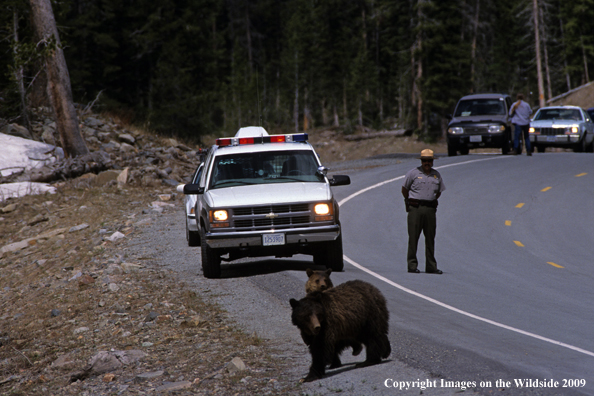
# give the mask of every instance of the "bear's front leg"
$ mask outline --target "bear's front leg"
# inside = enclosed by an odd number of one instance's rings
[[[312,363],[308,375],[302,380],[305,382],[310,382],[323,377],[325,373],[325,368],[326,362],[325,357],[324,342],[319,340],[318,336],[310,346],[310,352],[312,356]]]

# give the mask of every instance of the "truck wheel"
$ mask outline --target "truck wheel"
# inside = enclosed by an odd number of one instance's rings
[[[586,143],[585,136],[583,136],[582,140],[574,147],[573,151],[577,153],[578,152],[585,152],[586,150]]]
[[[207,278],[220,278],[221,274],[221,258],[218,254],[216,250],[208,246],[204,237],[204,234],[201,234],[202,238],[205,242],[201,244],[202,267],[204,276]]]
[[[195,231],[190,231],[188,227],[188,221],[186,217],[186,236],[187,242],[190,247],[200,246],[200,236],[199,232]]]
[[[546,147],[545,146],[537,145],[536,148],[539,153],[544,153],[546,149]]]
[[[343,255],[342,242],[342,233],[336,240],[328,243],[318,252],[314,254],[314,263],[317,265],[324,266],[331,269],[335,272],[339,272],[343,271],[344,267]]]
[[[465,147],[465,148],[460,149],[460,154],[463,155],[468,155],[469,153],[469,148]]]
[[[457,154],[457,150],[454,148],[448,145],[447,149],[448,151],[448,156],[456,156]]]
[[[510,143],[506,136],[505,138],[504,136],[504,141],[502,147],[502,155],[506,155],[509,153],[510,149]]]

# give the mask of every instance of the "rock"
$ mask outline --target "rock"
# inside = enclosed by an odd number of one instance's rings
[[[5,126],[0,130],[1,134],[2,133],[27,139],[31,139],[33,138],[31,134],[28,129],[24,127],[17,124],[10,124]]]
[[[70,353],[67,353],[60,356],[52,363],[50,367],[53,369],[70,369],[74,367],[75,363]]]
[[[115,231],[110,237],[104,238],[112,242],[114,242],[125,237],[126,236],[122,233],[118,231]]]
[[[120,144],[119,150],[124,153],[136,152],[137,150],[135,147],[125,142]]]
[[[166,383],[163,385],[156,388],[157,393],[158,392],[171,392],[190,388],[192,385],[192,383],[188,381],[179,381],[181,382],[176,382]]]
[[[95,283],[95,279],[89,275],[88,274],[84,274],[78,281],[78,284],[79,288],[83,288],[92,284]]]
[[[129,274],[127,273],[135,272],[143,268],[141,265],[129,263],[122,263],[121,265],[121,269],[122,269],[124,273]]]
[[[145,323],[147,322],[151,322],[155,320],[159,315],[159,314],[153,311],[151,311],[147,316],[144,321]]]
[[[128,180],[129,168],[126,168],[122,171],[121,171],[116,180],[119,187],[120,186],[126,184]]]
[[[117,264],[111,264],[106,268],[105,273],[112,275],[120,275],[124,272],[121,266]]]
[[[52,309],[51,312],[50,316],[52,317],[56,317],[60,315],[61,313],[61,311],[57,309]]]
[[[198,316],[193,316],[181,322],[180,326],[183,327],[187,327],[192,328],[199,327],[201,322],[201,318]]]
[[[117,284],[113,283],[109,283],[108,288],[110,291],[115,292],[119,291],[120,289],[120,288]]]
[[[88,327],[82,327],[75,329],[73,333],[75,335],[85,332],[86,332],[90,330]]]
[[[89,225],[85,223],[82,223],[82,224],[72,227],[69,230],[70,233],[78,231],[85,229],[89,227]]]
[[[118,135],[118,139],[122,142],[124,142],[131,145],[135,143],[135,139],[131,134],[125,133],[123,133]]]
[[[14,203],[13,203],[6,206],[1,209],[2,213],[9,213],[14,211],[17,209],[17,205]]]
[[[112,181],[117,181],[117,179],[120,174],[120,172],[115,170],[109,170],[99,173],[97,176],[93,181],[93,184],[96,186],[101,187]]]
[[[144,382],[150,380],[152,380],[161,376],[164,374],[164,373],[163,369],[159,371],[149,372],[140,374],[135,377],[135,382],[139,383]]]
[[[226,366],[226,370],[230,373],[234,373],[236,372],[243,371],[247,368],[241,358],[237,357],[234,357]]]
[[[115,379],[115,375],[111,373],[108,373],[107,375],[106,373],[102,380],[104,382],[113,382]]]

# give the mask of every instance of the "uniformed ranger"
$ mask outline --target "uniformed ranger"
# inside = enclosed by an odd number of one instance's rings
[[[421,232],[423,232],[425,239],[426,256],[425,273],[443,274],[438,268],[434,255],[434,244],[436,232],[436,212],[440,195],[446,189],[439,172],[433,169],[434,153],[429,149],[423,149],[420,158],[422,162],[421,166],[411,170],[406,174],[402,189],[408,216],[407,220],[409,237],[407,259],[408,273],[419,273],[417,255],[416,257],[418,242]]]

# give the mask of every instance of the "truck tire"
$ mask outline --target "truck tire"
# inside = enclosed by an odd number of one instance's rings
[[[221,274],[221,258],[215,249],[209,247],[207,243],[203,242],[201,245],[202,267],[204,276],[207,278],[220,278]],[[206,241],[204,237],[204,232],[201,236],[203,241]]]
[[[342,242],[342,235],[341,233],[337,239],[326,244],[324,247],[314,254],[314,263],[317,265],[324,266],[327,268],[331,269],[335,272],[339,272],[343,271],[344,267],[343,255]]]
[[[449,145],[448,146],[447,148],[448,152],[448,156],[456,156],[457,154],[457,150]]]
[[[186,217],[186,236],[187,242],[190,247],[200,246],[200,236],[199,232],[195,231],[190,231],[187,223],[188,221]]]

